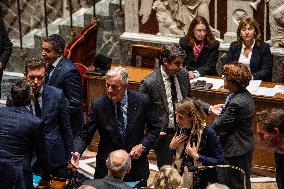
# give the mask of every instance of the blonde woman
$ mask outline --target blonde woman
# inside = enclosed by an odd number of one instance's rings
[[[214,131],[210,126],[206,126],[205,119],[205,114],[201,108],[197,104],[192,98],[187,98],[180,102],[176,106],[176,121],[180,128],[180,130],[174,136],[170,144],[170,149],[176,150],[175,160],[173,164],[174,167],[177,168],[181,176],[183,176],[183,187],[198,189],[199,188],[205,188],[209,182],[217,182],[217,175],[216,170],[212,169],[205,170],[194,173],[190,173],[193,166],[198,166],[202,165],[206,166],[210,165],[214,165],[222,163],[224,159],[224,153],[222,149],[221,145]]]
[[[182,182],[182,178],[181,177],[176,169],[169,165],[165,165],[160,168],[159,172],[155,175],[153,183],[155,189],[176,189],[180,188]]]

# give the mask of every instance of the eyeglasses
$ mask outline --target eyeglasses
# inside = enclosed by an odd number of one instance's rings
[[[207,34],[208,30],[207,32],[207,29],[195,29],[194,31],[197,33],[202,33]]]

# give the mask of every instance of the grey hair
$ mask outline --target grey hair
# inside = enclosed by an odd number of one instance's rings
[[[131,158],[129,155],[122,164],[118,166],[113,164],[112,158],[111,157],[113,152],[112,151],[109,155],[109,156],[107,160],[107,166],[110,171],[120,173],[127,171],[128,168],[131,164]]]
[[[215,183],[213,184],[211,184],[206,187],[206,189],[229,189],[229,187],[223,184]]]
[[[122,67],[115,67],[111,69],[106,73],[106,78],[109,78],[119,74],[121,77],[121,82],[124,86],[124,84],[128,84],[128,73],[126,69]]]

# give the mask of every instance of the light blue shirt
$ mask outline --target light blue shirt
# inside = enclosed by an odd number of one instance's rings
[[[123,113],[124,125],[125,123],[124,127],[126,128],[127,124],[127,116],[128,102],[128,98],[127,91],[126,89],[125,94],[121,101],[120,102],[122,109]],[[117,106],[115,102],[114,104],[116,116],[117,118]]]

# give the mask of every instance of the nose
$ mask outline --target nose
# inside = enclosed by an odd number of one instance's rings
[[[108,94],[109,93],[113,92],[113,90],[111,86],[108,86],[107,89]]]

